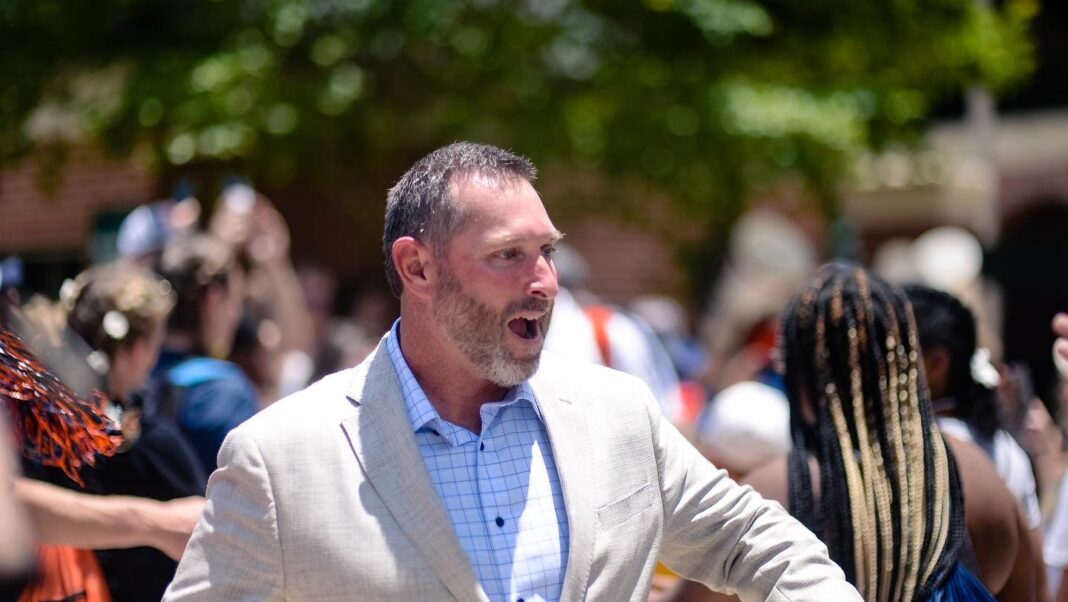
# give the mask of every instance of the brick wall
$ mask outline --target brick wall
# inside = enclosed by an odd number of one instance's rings
[[[69,251],[81,252],[85,247],[92,225],[93,217],[101,210],[127,209],[156,196],[155,178],[132,161],[112,161],[86,149],[76,149],[71,152],[60,183],[51,194],[43,191],[39,183],[38,165],[32,158],[0,172],[0,254]]]

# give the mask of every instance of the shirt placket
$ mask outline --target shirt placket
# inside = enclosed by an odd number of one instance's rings
[[[497,443],[503,441],[499,436],[500,422],[497,418],[504,408],[494,407],[491,413],[483,417],[483,428],[478,441],[477,458],[480,499],[482,506],[482,515],[486,528],[494,570],[496,595],[494,599],[508,601],[511,587],[509,577],[502,569],[513,566],[509,541],[515,539],[517,527],[509,499],[509,486],[512,480],[504,472],[503,457]]]

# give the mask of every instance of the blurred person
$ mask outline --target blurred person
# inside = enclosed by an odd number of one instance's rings
[[[277,393],[275,398],[282,398],[300,390],[312,382],[316,372],[316,357],[324,343],[324,339],[328,333],[329,324],[333,316],[337,291],[337,280],[331,272],[318,266],[306,265],[297,268],[296,273],[308,313],[311,329],[311,335],[305,342],[305,347],[301,349],[292,349],[282,354],[277,367]],[[235,341],[235,347],[239,346]]]
[[[297,275],[309,315],[313,325],[314,339],[318,340],[327,330],[328,325],[335,313],[336,301],[338,294],[338,283],[334,273],[323,267],[316,265],[301,265],[297,270]]]
[[[290,257],[290,235],[288,226],[283,216],[266,197],[245,184],[235,184],[224,189],[209,223],[209,233],[230,246],[232,253],[247,269],[245,297],[262,312],[262,316],[276,323],[280,335],[278,351],[282,353],[308,349],[315,334],[311,315],[303,295],[301,284]]]
[[[208,505],[166,597],[170,600],[233,599],[457,599],[466,600],[567,599],[644,600],[658,551],[683,574],[755,599],[859,599],[815,538],[776,505],[767,503],[707,463],[661,415],[650,390],[633,376],[541,353],[557,287],[552,251],[560,237],[533,187],[534,167],[529,161],[495,147],[458,142],[435,151],[417,162],[387,194],[384,246],[388,279],[401,304],[401,316],[364,363],[326,378],[268,409],[230,433],[210,484]]]
[[[1019,435],[1019,442],[1027,452],[1034,468],[1040,507],[1047,524],[1055,509],[1058,495],[1063,477],[1068,467],[1068,452],[1063,425],[1054,420],[1044,401],[1033,395],[1027,409]],[[1068,388],[1064,388],[1063,380],[1059,395],[1052,400],[1051,406],[1058,409],[1063,408],[1068,400]],[[1010,378],[1015,376],[1010,372],[1005,374]],[[1061,410],[1061,421],[1065,419]]]
[[[254,385],[237,365],[224,359],[229,356],[242,309],[244,277],[229,247],[213,237],[201,234],[172,240],[163,251],[157,270],[172,286],[177,299],[170,315],[159,360],[153,372],[154,383],[146,404],[146,415],[158,414],[176,423],[195,451],[206,475],[215,470],[217,453],[228,432],[259,411],[259,403]]]
[[[353,321],[345,319],[337,319],[329,323],[330,327],[326,331],[317,353],[312,383],[332,373],[358,365],[374,350],[377,344],[377,340],[369,336],[366,331]]]
[[[1031,600],[1037,595],[1027,526],[1018,505],[980,448],[938,432],[927,389],[914,320],[905,294],[859,267],[832,263],[820,269],[812,283],[794,297],[784,312],[780,342],[786,389],[791,411],[792,452],[750,473],[742,482],[784,505],[827,543],[832,556],[867,600],[991,600],[990,591],[1002,599]]]
[[[630,312],[646,322],[664,345],[680,378],[688,380],[696,379],[707,371],[709,358],[703,346],[692,334],[686,311],[678,301],[663,295],[645,295],[635,299],[627,305]]]
[[[305,378],[311,363],[309,351],[315,340],[315,325],[304,297],[300,280],[290,258],[290,234],[285,219],[268,198],[243,183],[235,183],[224,188],[209,222],[208,229],[213,236],[227,244],[244,269],[246,277],[243,317],[238,326],[232,351],[238,355],[229,358],[242,367],[257,389],[260,406],[266,406],[278,399],[284,390],[290,392],[297,384],[291,382],[303,370]]]
[[[174,237],[191,234],[195,230],[200,214],[200,203],[193,197],[187,196],[179,200],[167,199],[139,205],[126,215],[120,224],[116,241],[118,257],[148,267],[154,266],[167,243]]]
[[[990,462],[976,446],[948,437],[945,442],[935,426],[914,320],[905,295],[857,266],[832,265],[824,267],[810,286],[795,298],[783,317],[781,344],[794,443],[789,460],[763,469],[749,479],[759,491],[774,488],[776,498],[788,501],[795,515],[827,538],[832,555],[870,600],[890,592],[894,599],[954,598],[967,591],[978,598],[982,585],[995,594],[1029,599],[1036,592],[1027,529],[1015,500],[990,468]],[[974,552],[976,564],[968,569],[969,545]],[[977,570],[983,585],[972,573]]]
[[[281,350],[281,330],[277,323],[266,315],[263,309],[246,302],[243,307],[228,359],[240,368],[254,385],[261,409],[279,398],[282,385],[281,379],[285,364],[291,355]],[[306,356],[304,351],[293,350],[292,355]]]
[[[1045,595],[1046,572],[1042,560],[1042,516],[1037,495],[1033,467],[1026,453],[1009,433],[1001,428],[1000,407],[997,396],[1000,374],[990,362],[988,350],[978,347],[978,329],[975,315],[956,297],[944,291],[918,284],[909,284],[903,288],[911,304],[922,351],[924,370],[939,429],[958,439],[975,443],[981,447],[992,461],[1005,484],[1019,502],[1030,530],[1039,593]]]
[[[1020,502],[1030,527],[1035,530],[1041,526],[1041,513],[1038,502],[1033,469],[1025,451],[1001,426],[998,392],[1001,376],[997,369],[991,364],[988,351],[977,345],[977,327],[975,315],[956,297],[946,292],[923,285],[911,284],[903,288],[912,306],[921,346],[926,378],[939,428],[957,438],[977,443],[992,460],[1009,489]]]
[[[21,298],[18,289],[23,284],[24,272],[24,265],[22,259],[17,256],[9,256],[0,260],[0,327],[7,326],[21,302]]]
[[[727,471],[736,481],[754,469],[789,452],[791,447],[789,428],[789,406],[785,395],[780,389],[755,381],[744,381],[730,386],[716,395],[701,416],[698,425],[699,448],[714,465]]]
[[[650,327],[640,318],[615,305],[597,302],[583,306],[585,315],[592,327],[593,335],[599,354],[599,364],[636,376],[652,390],[665,416],[675,425],[689,431],[695,412],[688,410],[683,400],[679,379],[670,357]]]
[[[774,358],[777,342],[777,330],[778,314],[766,314],[758,318],[745,329],[740,329],[736,347],[722,349],[722,353],[713,373],[715,385],[723,390],[738,383],[751,381],[760,382],[779,389],[783,388],[781,376],[774,368]]]
[[[559,288],[553,311],[557,319],[550,325],[545,344],[548,350],[570,358],[606,366],[636,376],[652,389],[665,415],[677,426],[690,425],[692,414],[686,411],[678,376],[670,357],[652,329],[639,317],[618,306],[604,302],[586,288],[587,267],[584,258],[569,246],[560,244],[557,254],[561,256],[558,269],[563,268],[565,285]]]
[[[1054,513],[1049,524],[1045,545],[1045,558],[1050,571],[1050,586],[1056,593],[1056,601],[1061,602],[1068,601],[1068,479],[1063,479],[1063,471],[1057,491]],[[1068,363],[1068,314],[1059,313],[1053,318],[1052,327],[1056,339],[1053,346],[1053,353],[1058,366],[1059,380],[1056,391],[1059,396],[1058,402],[1062,413],[1068,400],[1068,370],[1062,370]],[[1063,430],[1056,429],[1060,445],[1059,450],[1063,451]]]
[[[121,262],[92,267],[78,276],[66,290],[67,325],[90,346],[101,370],[104,392],[108,396],[115,421],[121,424],[124,441],[114,456],[101,460],[97,466],[82,471],[89,492],[143,497],[162,501],[203,495],[206,487],[206,475],[194,451],[174,424],[158,415],[142,416],[144,387],[151,371],[157,362],[168,316],[175,302],[170,283],[143,268]],[[114,601],[159,600],[174,574],[177,562],[154,549],[143,547],[134,549],[101,551],[97,555]]]
[[[681,424],[692,425],[707,405],[708,395],[699,378],[708,371],[710,363],[708,354],[699,340],[693,335],[686,312],[677,300],[661,295],[646,295],[633,300],[628,306],[629,312],[647,324],[666,353],[674,369],[678,382],[678,396],[681,406],[677,414]]]
[[[558,290],[554,302],[553,317],[545,337],[545,350],[579,361],[596,364],[603,364],[603,355],[598,346],[593,327],[584,310],[583,305],[572,291],[584,291],[588,272],[588,266],[584,258],[567,244],[561,242],[556,245],[554,261],[558,276]]]
[[[775,334],[779,313],[791,295],[809,279],[817,265],[817,250],[812,240],[796,219],[770,208],[757,207],[744,214],[730,230],[728,256],[711,292],[708,310],[702,320],[700,331],[711,358],[708,369],[701,379],[708,390],[714,393],[741,381],[762,380],[771,384],[770,353],[775,347]]]
[[[386,287],[362,281],[357,283],[347,307],[347,316],[370,335],[377,337],[387,332],[396,318],[398,310],[396,300]]]
[[[89,594],[89,600],[106,600],[110,597],[99,566],[88,548],[111,548],[150,544],[173,556],[180,555],[204,500],[188,498],[165,503],[125,496],[102,496],[79,493],[33,479],[11,475],[13,481],[0,483],[26,509],[30,525],[39,544],[40,575],[23,594],[24,599],[54,598]],[[13,418],[15,445],[22,457],[24,466],[41,476],[46,468],[57,468],[62,483],[74,487],[85,486],[84,472],[117,450],[123,440],[113,431],[113,423],[106,415],[107,398],[97,390],[83,400],[50,371],[16,334],[0,329],[0,407]]]

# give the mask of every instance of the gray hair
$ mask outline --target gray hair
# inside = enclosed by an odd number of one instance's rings
[[[457,142],[433,151],[415,163],[387,193],[383,246],[386,279],[394,295],[399,297],[403,289],[402,281],[392,259],[392,245],[400,237],[410,236],[432,247],[439,256],[444,253],[445,243],[458,229],[465,212],[452,193],[451,186],[457,176],[479,175],[498,180],[521,179],[532,183],[538,171],[529,159],[493,146],[468,142]]]

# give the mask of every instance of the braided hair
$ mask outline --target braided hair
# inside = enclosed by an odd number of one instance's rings
[[[955,414],[978,431],[983,438],[991,439],[1000,425],[996,391],[976,381],[971,370],[971,360],[977,349],[977,332],[976,319],[972,311],[953,295],[920,284],[910,284],[903,288],[912,304],[921,345],[924,350],[943,349],[949,354],[948,394],[955,402]]]
[[[786,391],[791,407],[792,450],[788,460],[788,487],[791,512],[827,543],[831,556],[868,601],[926,599],[951,574],[965,530],[963,500],[956,463],[935,425],[922,366],[914,320],[907,298],[898,290],[858,267],[832,263],[821,268],[812,284],[793,299],[783,314],[781,341]],[[809,458],[815,458],[819,468],[819,500],[815,497]]]

